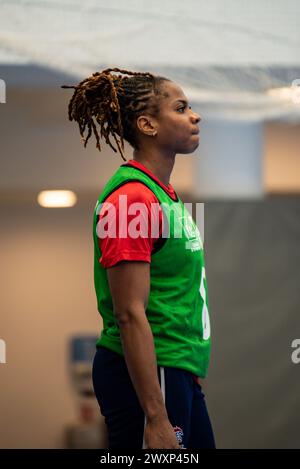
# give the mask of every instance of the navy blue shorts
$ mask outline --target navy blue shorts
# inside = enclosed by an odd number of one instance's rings
[[[129,448],[134,449],[144,449],[144,435],[145,417],[144,412],[140,404],[129,374],[125,360],[123,356],[100,345],[96,352],[93,364],[93,384],[95,393],[108,430],[108,441],[109,449]],[[181,434],[183,446],[189,449],[215,448],[215,442],[212,428],[201,386],[194,380],[190,372],[176,368],[157,366],[157,372],[169,420],[173,427],[178,427],[182,430]]]

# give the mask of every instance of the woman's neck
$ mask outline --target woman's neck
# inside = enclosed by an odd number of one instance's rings
[[[133,159],[141,163],[155,175],[166,187],[169,183],[170,177],[175,161],[175,154],[173,158],[168,158],[162,159],[161,156],[156,155],[155,152],[151,152],[147,153],[143,152],[139,152],[138,150],[134,150],[133,155]]]

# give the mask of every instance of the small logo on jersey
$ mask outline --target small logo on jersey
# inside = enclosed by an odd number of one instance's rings
[[[178,442],[182,449],[183,447],[184,449],[183,440],[183,431],[179,426],[175,426],[174,429],[175,434]]]
[[[197,226],[193,221],[193,220],[191,216],[182,216],[184,217],[179,217],[179,220],[184,231],[185,235],[188,240],[186,242],[186,249],[190,249],[192,252],[195,251],[201,250],[203,247],[201,238],[200,233]]]

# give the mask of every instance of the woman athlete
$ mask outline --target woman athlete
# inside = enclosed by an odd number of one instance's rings
[[[77,121],[84,147],[93,133],[100,151],[100,136],[125,161],[107,182],[96,203],[93,220],[94,258],[94,280],[98,309],[103,321],[103,329],[98,341],[93,366],[93,381],[95,393],[107,426],[109,449],[130,448],[186,448],[190,449],[215,448],[214,436],[203,393],[201,380],[206,377],[210,353],[210,329],[203,249],[200,233],[194,221],[169,181],[177,153],[184,155],[194,152],[199,144],[199,128],[200,116],[192,110],[182,89],[169,79],[149,73],[139,73],[116,68],[112,68],[95,73],[75,86],[62,86],[75,89],[69,104],[69,119]],[[127,161],[124,156],[124,139],[133,147],[133,158]],[[178,227],[182,228],[179,237]]]

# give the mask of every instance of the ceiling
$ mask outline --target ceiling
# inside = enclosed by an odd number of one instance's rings
[[[299,121],[300,105],[292,100],[266,94],[267,89],[278,87],[292,87],[295,80],[300,79],[300,30],[299,26],[300,4],[297,0],[254,0],[250,2],[231,0],[189,0],[185,2],[181,0],[138,0],[112,0],[108,3],[104,0],[60,0],[0,0],[0,63],[7,65],[25,64],[29,67],[25,77],[19,75],[12,78],[12,82],[23,87],[23,79],[27,82],[32,80],[32,85],[39,86],[40,75],[30,77],[31,65],[38,65],[47,69],[49,74],[62,72],[72,75],[78,80],[106,67],[116,67],[140,71],[148,71],[165,75],[182,85],[191,99],[200,103],[209,117],[249,120],[263,120],[272,118]]]

